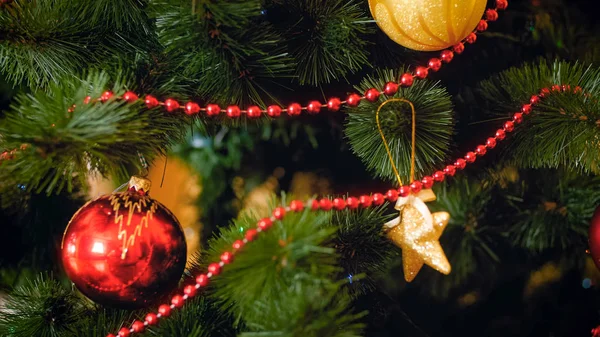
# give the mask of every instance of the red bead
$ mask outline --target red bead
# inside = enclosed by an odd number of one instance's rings
[[[231,105],[227,107],[226,112],[227,116],[231,118],[236,118],[240,116],[241,115],[241,111],[239,107],[236,105]]]
[[[524,114],[529,115],[527,114],[531,113],[531,106],[530,104],[526,104],[522,106],[521,110]]]
[[[551,88],[552,91],[555,92],[559,92],[563,89],[562,88],[560,85],[553,85]]]
[[[322,210],[327,211],[331,210],[331,209],[333,206],[331,200],[330,200],[326,198],[324,199],[322,199],[319,201],[320,207]]]
[[[314,198],[311,202],[311,210],[315,211],[319,209],[320,207],[319,201],[318,201],[315,199]]]
[[[156,325],[158,322],[158,318],[156,314],[154,313],[148,313],[145,317],[145,321],[148,322],[148,325]]]
[[[440,57],[441,59],[444,63],[448,63],[451,62],[454,56],[454,54],[452,51],[448,50],[444,50],[440,53]]]
[[[545,97],[546,95],[550,94],[550,89],[546,88],[542,88],[540,91],[540,95],[541,97]]]
[[[91,96],[86,96],[84,99],[84,104],[89,104],[91,100]],[[158,105],[158,100],[157,103]]]
[[[491,138],[491,137],[486,140],[486,147],[490,149],[494,149],[497,144],[497,142],[495,138]]]
[[[339,98],[335,97],[332,98],[331,97],[327,103],[328,110],[331,111],[335,112],[340,110],[341,105],[341,101]]]
[[[281,220],[285,216],[286,212],[285,208],[283,207],[278,207],[274,209],[273,213],[272,213],[275,218]]]
[[[170,316],[171,310],[170,306],[166,304],[161,304],[158,309],[158,313],[161,314],[162,317],[166,317]]]
[[[282,110],[280,106],[276,105],[272,105],[267,108],[267,115],[271,117],[277,117],[281,115]]]
[[[426,176],[422,178],[421,183],[423,184],[423,188],[428,189],[429,189],[433,186],[434,182],[433,178],[430,176]]]
[[[262,112],[261,108],[257,106],[251,106],[247,108],[247,116],[250,118],[257,118],[261,116]]]
[[[580,86],[576,86],[573,92],[576,93],[580,93],[582,92],[582,88]]]
[[[258,233],[256,229],[250,229],[246,231],[245,238],[249,241],[253,241],[256,237]]]
[[[354,197],[348,197],[346,201],[348,206],[350,209],[354,209],[358,208],[359,204],[359,202],[358,198]]]
[[[422,66],[418,66],[415,70],[415,77],[419,78],[420,79],[425,79],[428,75],[428,70],[427,68]]]
[[[145,328],[144,322],[137,320],[133,322],[131,328],[132,328],[134,332],[139,333],[144,332]]]
[[[397,93],[398,89],[398,84],[394,82],[387,82],[385,85],[384,90],[384,94],[388,96],[391,96]]]
[[[466,160],[461,158],[458,158],[454,164],[454,166],[459,170],[461,170],[465,168],[466,166]]]
[[[412,193],[416,194],[420,192],[422,189],[422,183],[419,181],[414,181],[410,184],[410,188],[412,192]]]
[[[230,252],[225,252],[221,254],[220,259],[223,263],[228,264],[230,264],[232,261],[233,263],[234,255]]]
[[[130,330],[128,328],[124,327],[119,330],[118,335],[120,337],[126,337],[130,336]]]
[[[180,295],[174,295],[171,300],[171,304],[172,304],[177,308],[179,308],[183,306],[184,302],[184,300],[182,296]]]
[[[372,197],[373,204],[377,206],[383,204],[385,200],[385,198],[383,194],[379,193],[374,193]]]
[[[471,32],[465,39],[466,42],[470,44],[471,44],[475,43],[477,39],[477,35],[473,32]]]
[[[571,89],[570,85],[563,85],[562,86],[561,85],[562,91],[567,92],[569,92]]]
[[[377,101],[380,95],[380,93],[377,89],[373,88],[369,88],[365,93],[365,97],[368,101],[373,102]]]
[[[366,195],[361,195],[359,198],[359,200],[361,207],[366,208],[371,206],[373,202],[372,198],[370,196]]]
[[[510,121],[508,121],[504,123],[504,131],[507,132],[512,132],[514,129],[514,123]]]
[[[532,95],[534,96],[531,96],[530,100],[530,104],[534,105],[538,103],[539,103],[540,99],[541,98],[537,95]]]
[[[187,115],[192,115],[196,114],[200,112],[200,106],[196,103],[192,102],[188,102],[185,106],[185,111]]]
[[[233,248],[237,250],[241,249],[243,247],[244,243],[242,240],[236,240],[232,245]]]
[[[297,103],[293,103],[289,105],[287,109],[287,114],[291,116],[296,116],[301,114],[302,107]]]
[[[353,93],[348,96],[347,101],[348,106],[353,107],[355,107],[359,105],[361,98],[358,94]]]
[[[303,210],[304,209],[304,205],[303,205],[302,201],[297,200],[293,200],[290,204],[290,209],[295,212],[299,212]]]
[[[123,94],[123,99],[128,102],[131,103],[132,103],[138,100],[139,98],[134,92],[128,91]]]
[[[506,0],[496,0],[496,8],[500,10],[505,10],[508,6],[508,1]]]
[[[487,9],[485,15],[486,13],[486,19],[489,21],[496,21],[498,18],[498,14],[496,10],[492,9]]]
[[[400,82],[402,87],[411,87],[414,81],[413,75],[409,73],[404,73],[401,77]]]
[[[483,145],[478,145],[475,151],[477,155],[482,156],[486,154],[487,150],[487,148]]]
[[[465,47],[463,43],[459,42],[459,43],[453,46],[453,51],[458,54],[462,54],[464,51]]]
[[[433,175],[433,177],[434,181],[441,182],[444,180],[445,176],[444,172],[442,171],[436,171]]]
[[[221,113],[221,108],[216,104],[208,104],[206,107],[206,112],[208,116],[215,116]]]
[[[311,101],[307,106],[307,111],[312,114],[316,114],[319,113],[322,105],[319,101]]]
[[[399,195],[398,190],[392,189],[391,189],[386,192],[386,197],[389,201],[394,202],[397,200]]]
[[[175,100],[171,99],[167,99],[164,104],[166,109],[168,112],[172,112],[176,111],[180,107],[179,103]]]
[[[110,333],[105,337],[118,337],[114,335],[115,334]]]
[[[265,230],[269,229],[272,225],[272,222],[270,218],[262,218],[258,223],[258,227],[262,229],[260,230]]]
[[[207,275],[205,274],[201,274],[196,277],[196,283],[203,287],[207,286],[209,282],[209,279]]]
[[[221,271],[221,266],[218,264],[220,263],[211,263],[210,265],[209,263],[208,269],[207,267],[208,272],[212,273],[212,275],[219,275]]]
[[[184,287],[183,291],[185,295],[188,295],[188,298],[191,297],[195,296],[196,292],[196,288],[195,285],[188,285]]]
[[[480,20],[480,22],[478,24],[476,29],[479,31],[483,31],[487,30],[488,26],[488,23],[484,20]]]
[[[431,58],[428,63],[429,68],[435,72],[436,72],[441,68],[442,64],[440,59],[436,58]]]
[[[112,98],[114,94],[110,91],[107,91],[103,92],[100,98],[100,101],[105,102]]]
[[[498,140],[502,140],[505,139],[506,135],[505,131],[502,129],[498,129],[495,134],[495,138]]]
[[[455,172],[456,172],[456,168],[452,165],[449,165],[444,168],[444,174],[450,176],[454,176]]]
[[[400,186],[398,190],[398,192],[399,196],[404,197],[406,197],[410,195],[410,190],[411,190],[409,186]]]
[[[515,113],[512,118],[515,123],[520,124],[522,122],[523,118],[523,114],[521,113]]]
[[[343,210],[346,206],[346,202],[341,198],[337,198],[333,199],[333,207],[338,210]]]
[[[464,158],[469,163],[473,163],[476,159],[476,154],[473,152],[467,152]]]

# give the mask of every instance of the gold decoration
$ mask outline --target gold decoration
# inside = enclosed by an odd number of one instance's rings
[[[109,197],[110,204],[113,208],[114,218],[114,223],[119,225],[118,234],[118,239],[122,241],[122,250],[121,259],[125,259],[129,248],[135,245],[135,240],[137,236],[141,236],[144,227],[148,229],[148,222],[153,219],[153,216],[159,206],[160,205],[148,198],[131,198],[131,196],[127,194],[114,194]],[[147,210],[145,215],[141,216],[138,222],[130,233],[128,230],[130,229],[132,221],[136,212],[142,212],[142,210]],[[125,220],[120,211],[121,207],[126,208],[127,210],[127,217]],[[149,180],[145,179],[150,184]]]
[[[373,17],[379,26],[392,40],[401,45],[408,48],[421,51],[433,51],[445,49],[458,43],[474,30],[483,15],[487,1],[483,0],[369,0],[369,6]]]
[[[143,191],[147,193],[150,191],[151,185],[151,180],[148,179],[143,177],[137,176],[132,176],[129,182],[128,183],[128,187],[131,188],[133,187],[136,191]]]
[[[395,207],[400,213],[399,217],[392,220],[384,225],[389,239],[396,245],[402,249],[402,257],[405,281],[411,282],[425,263],[429,266],[446,275],[450,273],[451,267],[438,240],[448,223],[450,216],[448,212],[436,212],[432,214],[424,202],[435,200],[433,190],[423,190],[418,194],[399,198]]]

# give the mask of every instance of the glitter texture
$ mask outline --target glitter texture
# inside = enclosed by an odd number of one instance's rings
[[[410,196],[406,198],[400,198],[395,206],[400,212],[400,216],[384,225],[388,229],[387,234],[388,238],[396,245],[402,249],[402,257],[405,280],[410,283],[416,276],[424,264],[426,264],[438,271],[444,274],[450,274],[451,267],[439,242],[440,237],[448,223],[450,216],[448,212],[437,212],[432,214],[419,196],[428,196],[427,201],[433,200],[430,196],[434,194],[429,190],[421,191],[418,196]]]
[[[433,51],[445,49],[458,43],[474,30],[482,17],[486,6],[487,0],[369,0],[369,6],[373,17],[381,29],[395,42],[410,49],[422,51]]]

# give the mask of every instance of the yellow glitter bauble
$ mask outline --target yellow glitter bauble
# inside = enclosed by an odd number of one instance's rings
[[[397,43],[408,48],[421,51],[433,51],[445,49],[458,43],[474,30],[483,15],[487,0],[369,0],[370,10],[379,27],[393,40]]]

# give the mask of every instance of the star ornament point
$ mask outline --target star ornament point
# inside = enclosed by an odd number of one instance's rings
[[[435,196],[432,190],[424,190],[415,195],[399,198],[395,207],[400,212],[399,216],[384,225],[388,238],[396,245],[402,249],[402,257],[405,281],[411,282],[425,264],[446,275],[450,273],[451,267],[439,242],[440,238],[449,221],[450,215],[446,212],[436,212],[432,214],[424,202],[435,200]]]

